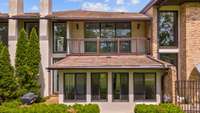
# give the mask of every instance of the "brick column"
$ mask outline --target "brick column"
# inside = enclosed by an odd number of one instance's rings
[[[18,21],[13,19],[9,19],[8,22],[8,38],[9,52],[12,66],[13,65],[15,64],[15,59],[16,47],[18,35]],[[23,14],[23,0],[9,0],[9,17],[11,17],[15,15],[22,14]]]
[[[112,72],[108,72],[108,103],[112,103]]]
[[[59,102],[60,104],[64,103],[64,86],[63,88],[64,84],[63,86],[64,82],[64,76],[62,72],[59,72]]]
[[[134,99],[134,95],[133,86],[133,72],[129,72],[129,102],[132,103],[133,103]]]
[[[91,72],[87,72],[87,74],[86,81],[87,79],[86,85],[87,83],[86,92],[86,98],[87,102],[91,102]]]
[[[41,19],[40,22],[40,44],[41,60],[40,74],[41,84],[41,92],[43,96],[47,96],[51,95],[52,91],[51,84],[51,78],[50,74],[46,68],[50,65],[50,33],[50,25],[48,20],[46,19]],[[52,8],[51,4],[51,0],[40,0],[40,13],[41,17],[45,17],[46,15],[51,14],[51,10]]]

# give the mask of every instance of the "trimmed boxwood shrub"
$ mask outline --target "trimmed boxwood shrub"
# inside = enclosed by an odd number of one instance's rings
[[[136,105],[135,110],[134,108],[135,113],[184,113],[181,109],[181,108],[175,105],[171,104],[167,104],[153,105],[146,105],[142,104],[144,105]]]
[[[100,109],[99,109],[98,105],[92,104],[83,105],[77,104],[70,106],[65,105],[61,104],[43,104],[45,103],[34,104],[30,106],[25,106],[21,104],[22,103],[18,101],[14,101],[12,102],[8,102],[1,105],[3,106],[0,106],[0,113],[100,113]],[[71,111],[77,111],[75,112],[69,112]]]

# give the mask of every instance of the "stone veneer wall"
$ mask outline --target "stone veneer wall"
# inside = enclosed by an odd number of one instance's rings
[[[182,80],[195,79],[200,79],[199,74],[196,69],[195,66],[196,64],[200,63],[200,3],[186,3],[181,5],[181,33],[180,48],[181,64],[180,62],[181,68],[181,74]]]

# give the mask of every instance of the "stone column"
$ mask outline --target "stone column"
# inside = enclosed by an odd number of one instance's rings
[[[46,19],[40,19],[40,44],[41,60],[40,72],[41,84],[42,84],[41,87],[42,94],[43,96],[47,96],[51,95],[52,91],[51,84],[51,78],[50,74],[46,68],[50,65],[50,37],[49,33],[50,29],[49,30],[50,26],[49,21]],[[41,17],[45,17],[46,15],[51,14],[51,10],[52,8],[51,4],[51,0],[40,0],[40,13]]]
[[[129,72],[129,102],[132,103],[133,103],[134,99],[134,95],[133,92],[134,94],[133,87],[133,72]]]
[[[87,102],[91,102],[91,72],[87,72],[87,75],[86,80],[87,78],[86,85],[87,83],[86,92],[86,100]]]
[[[112,103],[112,72],[108,72],[108,103]]]
[[[8,22],[8,38],[9,52],[12,66],[13,65],[15,64],[15,59],[16,47],[18,35],[18,21],[13,19],[9,19]],[[11,17],[15,15],[22,14],[23,14],[23,0],[9,0],[9,17]]]

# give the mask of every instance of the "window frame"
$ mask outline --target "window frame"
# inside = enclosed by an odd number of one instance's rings
[[[64,101],[69,102],[86,102],[87,100],[87,73],[83,73],[85,72],[81,73],[64,73],[63,80],[63,86],[64,90],[63,88],[64,94],[63,92],[64,96]],[[75,99],[67,99],[66,96],[65,91],[66,93],[65,86],[65,76],[68,74],[73,74],[74,78],[75,85],[74,83],[75,91],[74,93],[76,94],[73,96],[77,95],[76,87],[77,89],[76,84],[77,86],[76,82],[77,84],[76,77],[76,76],[80,76],[77,74],[84,74],[85,78],[85,84],[86,82],[85,86],[84,90],[85,88],[85,96],[84,94],[85,98],[86,99],[82,99],[84,100],[73,98]]]
[[[52,43],[53,47],[52,45],[53,53],[67,53],[67,45],[68,47],[67,42],[67,29],[66,22],[64,21],[56,21],[52,22],[52,41],[53,45]],[[55,35],[54,31],[54,27],[56,23],[63,23],[65,26],[64,30],[65,29],[64,43],[63,48],[64,46],[64,50],[62,51],[57,51],[53,48],[56,46],[57,46],[57,43],[55,46],[55,40],[54,33]],[[58,47],[56,47],[56,48],[57,48]]]
[[[26,29],[27,25],[28,24],[30,23],[31,24],[38,24],[38,29],[36,29],[38,35],[39,37],[39,32],[40,26],[39,21],[25,21],[24,24],[24,28],[27,34],[30,35],[27,31],[27,27]],[[30,32],[31,34],[31,31]]]
[[[172,49],[170,48],[174,49],[175,47],[175,49],[179,47],[179,42],[178,44],[179,40],[179,22],[178,24],[179,19],[179,15],[178,11],[174,10],[158,10],[158,24],[157,22],[158,32],[157,34],[158,38],[158,46],[161,50],[162,49],[168,48],[167,49],[169,48]],[[160,29],[160,25],[159,27],[160,21],[161,12],[162,13],[174,13],[175,16],[174,21],[174,25],[175,23],[173,30],[174,34],[175,32],[174,37],[174,45],[165,46],[167,45],[164,46],[161,46],[160,43],[160,38],[159,40],[160,35],[159,37]]]
[[[139,76],[142,76],[143,80],[143,84],[144,92],[143,90],[144,95],[143,93],[144,96],[146,92],[145,81],[145,76],[148,76],[148,74],[151,74],[155,76],[154,80],[155,78],[155,91],[154,89],[155,93],[155,99],[146,99],[146,95],[143,99],[136,99],[135,95],[134,97],[134,101],[137,101],[135,102],[140,101],[152,101],[150,102],[154,101],[152,102],[157,101],[156,94],[157,96],[157,76],[156,72],[134,72],[133,75],[133,89],[134,93],[132,94],[136,95],[135,92],[136,94],[135,87],[136,87],[135,84],[135,75],[140,74]]]
[[[91,74],[91,101],[94,102],[107,102],[108,100],[108,73],[106,72],[92,72]],[[93,96],[93,91],[92,90],[93,90],[92,86],[93,86],[92,82],[93,84],[92,79],[93,74],[100,74],[98,75],[102,74],[106,74],[106,86],[107,90],[106,95],[106,99],[100,99],[102,98],[97,99],[93,99],[92,96],[93,98],[92,94]],[[100,78],[99,81],[99,85],[101,85],[100,82]],[[101,95],[99,92],[99,97]],[[100,92],[100,88],[99,86],[99,90]]]

